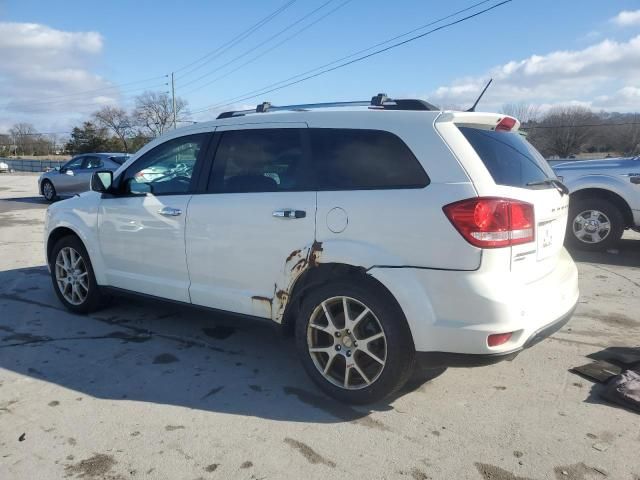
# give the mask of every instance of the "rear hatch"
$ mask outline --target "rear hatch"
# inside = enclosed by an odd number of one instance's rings
[[[568,213],[569,196],[542,155],[527,141],[525,136],[518,131],[519,123],[512,118],[499,115],[458,112],[451,114],[443,114],[444,120],[450,120],[449,127],[442,129],[437,126],[471,178],[480,197],[495,197],[533,205],[533,236],[527,236],[526,243],[514,241],[507,247],[496,248],[496,250],[509,250],[509,256],[502,255],[502,268],[507,268],[525,282],[534,281],[546,275],[556,267],[563,245]]]

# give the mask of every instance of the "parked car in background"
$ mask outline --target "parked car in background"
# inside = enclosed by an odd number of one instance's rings
[[[9,166],[6,162],[0,161],[0,173],[8,173],[9,171]]]
[[[38,189],[40,193],[47,201],[52,201],[59,197],[68,197],[89,190],[90,179],[93,172],[100,170],[106,170],[115,171],[130,157],[124,153],[89,153],[76,156],[60,167],[46,172],[41,175],[38,180]]]
[[[511,358],[561,328],[571,317],[579,296],[576,266],[563,246],[569,198],[543,157],[517,131],[520,124],[512,117],[490,113],[442,111],[421,100],[390,100],[380,94],[370,102],[279,107],[261,105],[256,110],[221,114],[218,120],[172,131],[145,146],[116,172],[95,172],[91,191],[47,208],[45,230],[46,253],[54,291],[69,310],[82,314],[99,308],[109,291],[125,291],[275,322],[293,331],[300,360],[309,375],[323,391],[345,402],[365,403],[383,399],[403,386],[417,361],[424,366],[478,366]],[[152,167],[162,175],[148,176]]]
[[[594,250],[611,248],[619,241],[625,229],[640,230],[640,157],[633,158],[616,158],[565,162],[552,165],[553,171],[571,191],[568,232],[566,238],[568,244],[581,248]]]

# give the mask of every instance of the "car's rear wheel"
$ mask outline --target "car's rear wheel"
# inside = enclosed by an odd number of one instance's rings
[[[60,239],[53,248],[50,259],[50,269],[55,292],[67,309],[77,313],[88,313],[96,310],[103,306],[105,298],[101,293],[96,281],[92,266],[86,249],[78,237],[69,235]]]
[[[42,193],[45,199],[50,202],[54,201],[57,195],[56,192],[55,188],[52,183],[52,182],[48,180],[44,180],[42,183]]]
[[[569,222],[567,235],[568,243],[573,246],[587,250],[601,250],[613,247],[621,238],[625,227],[623,215],[615,205],[606,199],[594,198],[590,199],[581,199],[571,204],[569,215]]]
[[[414,356],[414,346],[407,323],[401,310],[387,292],[369,280],[356,283],[341,281],[323,286],[307,295],[304,299],[296,327],[296,343],[299,355],[307,372],[318,386],[329,395],[347,403],[362,404],[378,401],[392,394],[404,385],[412,371]]]

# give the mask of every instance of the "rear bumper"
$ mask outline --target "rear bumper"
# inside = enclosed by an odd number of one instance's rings
[[[523,350],[533,346],[552,335],[566,325],[573,315],[576,305],[574,305],[571,310],[550,324],[532,333],[521,347],[511,351],[495,353],[479,354],[469,354],[442,352],[416,352],[416,362],[419,367],[424,368],[449,367],[474,367],[491,365],[506,360],[512,360]]]

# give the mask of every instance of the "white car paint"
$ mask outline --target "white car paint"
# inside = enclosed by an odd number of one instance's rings
[[[233,117],[175,130],[145,146],[116,172],[116,176],[152,148],[174,137],[218,130],[295,126],[376,129],[394,132],[409,146],[430,177],[430,184],[424,189],[313,192],[175,195],[112,200],[92,191],[49,207],[45,237],[61,225],[74,230],[87,245],[98,283],[194,304],[281,321],[291,290],[300,274],[317,263],[342,263],[361,268],[391,291],[407,318],[417,352],[487,353],[508,352],[522,347],[531,334],[570,312],[578,300],[577,268],[562,246],[567,214],[568,196],[563,197],[554,189],[533,190],[498,186],[455,124],[491,128],[501,119],[500,115],[452,112],[379,111],[358,107],[261,114]],[[512,247],[481,249],[467,242],[441,211],[445,204],[479,196],[499,196],[528,201],[535,206],[537,241]],[[287,220],[271,216],[274,210],[286,208],[306,210],[305,219]],[[495,348],[486,345],[489,333],[516,332],[508,342]],[[157,210],[165,205],[183,210],[181,218],[158,218]],[[537,240],[544,229],[550,240],[543,250]]]

